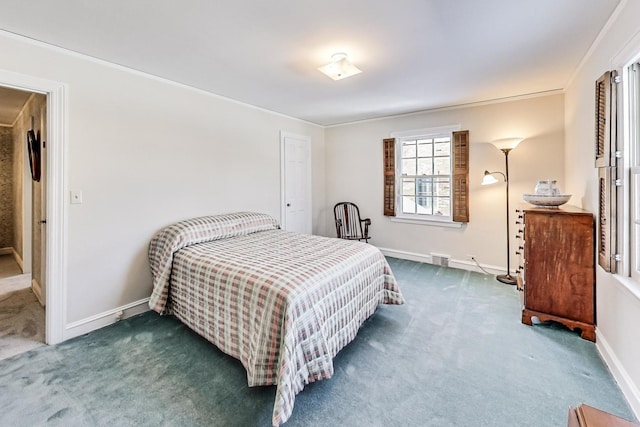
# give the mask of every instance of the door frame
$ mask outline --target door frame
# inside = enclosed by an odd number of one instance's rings
[[[39,225],[40,238],[41,246],[45,246],[41,250],[40,264],[39,268],[41,273],[39,278],[41,282],[37,282],[40,288],[41,297],[43,294],[45,303],[46,303],[47,284],[46,268],[47,264],[46,259],[46,239],[47,235],[46,218],[47,195],[46,193],[48,186],[47,177],[48,161],[47,150],[43,143],[41,150],[41,169],[44,177],[41,181],[40,207],[40,217],[35,221],[31,220],[33,224],[38,223]],[[46,113],[47,109],[46,102],[40,115],[41,120],[40,129],[44,129],[44,133],[47,140],[48,140],[48,135],[46,134],[48,127],[46,120]],[[44,206],[45,218],[42,217],[42,206]],[[33,282],[33,273],[32,275],[32,284]],[[41,245],[43,241],[45,245]]]
[[[45,94],[47,98],[47,140],[46,199],[46,268],[44,272],[47,285],[45,319],[46,323],[45,342],[50,345],[64,341],[66,309],[66,251],[67,219],[64,198],[66,162],[68,102],[67,97],[68,89],[66,84],[0,69],[0,85],[16,89]]]
[[[280,134],[280,150],[281,180],[280,198],[281,204],[281,227],[286,230],[286,171],[285,146],[287,137],[305,141],[308,147],[308,151],[307,162],[309,166],[307,173],[307,186],[306,190],[307,194],[307,204],[306,209],[307,213],[308,229],[312,232],[313,225],[312,216],[312,185],[311,140],[310,136],[281,131]]]

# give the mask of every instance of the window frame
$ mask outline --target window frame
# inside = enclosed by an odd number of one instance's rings
[[[425,225],[433,225],[460,228],[463,223],[453,221],[453,193],[454,189],[453,180],[454,180],[453,147],[454,142],[453,133],[461,130],[461,124],[418,129],[405,131],[399,131],[391,132],[390,136],[396,140],[395,147],[395,203],[396,209],[395,216],[391,217],[391,221]],[[404,213],[402,209],[402,184],[403,180],[402,169],[402,151],[403,141],[415,139],[429,139],[443,136],[446,135],[449,137],[450,150],[449,155],[450,169],[449,178],[450,192],[449,196],[450,206],[450,212],[449,216]]]
[[[621,112],[618,116],[618,125],[622,130],[618,135],[618,148],[622,157],[618,159],[619,172],[617,177],[621,182],[616,208],[617,212],[617,233],[619,237],[615,250],[620,255],[617,262],[620,267],[614,275],[629,291],[640,298],[640,248],[631,246],[637,243],[631,236],[633,219],[632,214],[638,215],[637,210],[640,206],[640,196],[637,188],[632,187],[632,171],[637,169],[640,165],[640,88],[635,86],[636,95],[635,102],[631,95],[634,85],[630,80],[629,70],[632,65],[640,62],[640,35],[637,35],[612,61],[622,78],[618,90],[618,101]],[[640,86],[640,78],[636,83]],[[636,194],[631,192],[635,190]]]
[[[622,273],[640,287],[640,166],[640,51],[637,56],[623,67],[623,128],[624,132],[622,149],[623,157],[622,173],[623,189],[629,189],[623,193],[620,209],[621,226],[619,230],[623,239],[620,250],[623,255],[621,260],[623,265]],[[637,67],[632,77],[630,70],[633,66]]]

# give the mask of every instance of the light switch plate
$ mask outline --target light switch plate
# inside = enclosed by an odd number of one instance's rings
[[[79,204],[83,203],[83,195],[81,190],[71,190],[70,193],[71,204]]]

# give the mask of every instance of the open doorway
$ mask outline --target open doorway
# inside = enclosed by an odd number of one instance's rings
[[[45,344],[46,254],[46,175],[41,172],[46,169],[47,105],[46,95],[12,88],[0,87],[0,186],[0,360]]]
[[[68,104],[67,97],[68,89],[66,84],[41,78],[0,69],[0,86],[46,95],[46,127],[47,131],[45,171],[46,183],[45,193],[46,205],[46,238],[43,243],[47,250],[43,252],[46,281],[46,291],[42,298],[46,300],[46,329],[45,340],[47,344],[56,344],[71,336],[65,327],[66,267],[66,243],[65,184],[65,151],[67,136],[67,120]]]

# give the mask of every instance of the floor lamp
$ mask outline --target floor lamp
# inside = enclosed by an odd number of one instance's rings
[[[499,172],[490,172],[485,170],[483,180],[481,185],[487,185],[499,182],[493,175],[497,174],[502,175],[506,184],[506,223],[507,259],[507,271],[505,275],[499,275],[495,278],[500,282],[514,286],[517,282],[515,277],[511,276],[510,261],[510,232],[509,228],[510,222],[509,193],[509,177],[508,156],[509,152],[515,148],[522,140],[522,138],[506,138],[490,142],[505,154],[505,173]]]

